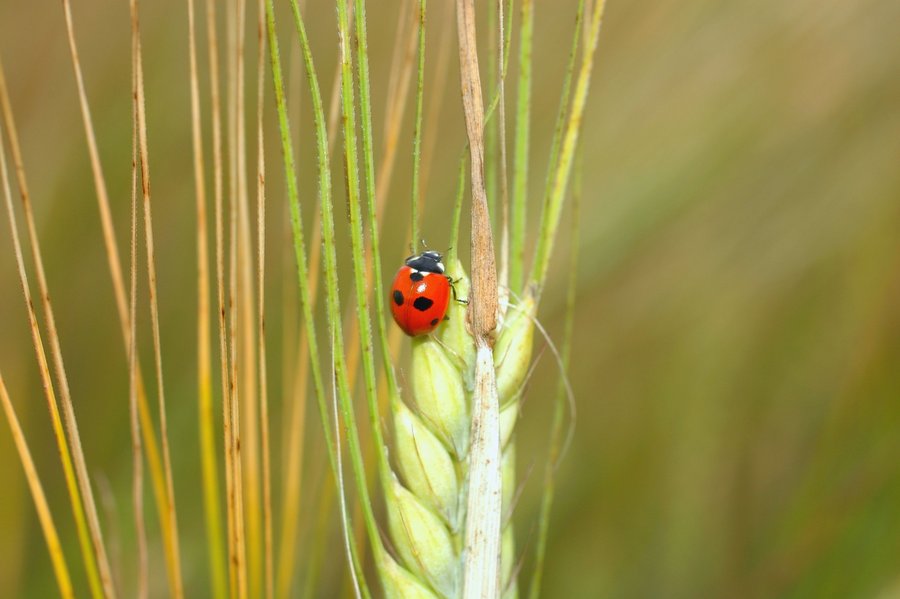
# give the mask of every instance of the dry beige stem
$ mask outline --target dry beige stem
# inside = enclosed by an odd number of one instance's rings
[[[483,145],[484,113],[476,44],[474,0],[457,0],[457,11],[462,97],[470,149],[472,191],[471,276],[472,288],[467,318],[476,345],[475,382],[473,395],[463,584],[463,598],[468,599],[492,599],[500,596],[502,492],[499,406],[492,349],[494,332],[497,322],[498,291],[496,267],[484,179],[484,149]]]

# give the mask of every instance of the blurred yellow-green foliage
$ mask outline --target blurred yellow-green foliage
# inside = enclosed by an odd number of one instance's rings
[[[609,1],[585,123],[579,286],[571,377],[578,409],[576,437],[559,474],[544,585],[546,597],[887,597],[900,595],[900,3],[893,0],[683,0]],[[0,50],[14,104],[72,391],[115,567],[131,568],[127,367],[112,294],[59,2],[0,2]],[[142,11],[163,352],[185,572],[190,598],[208,593],[196,438],[194,206],[190,148],[186,10],[183,2],[144,2]],[[131,152],[128,3],[93,0],[75,5],[76,29],[123,256],[128,255]],[[65,490],[46,415],[5,216],[0,231],[0,366],[25,428],[79,584],[83,582]],[[0,428],[0,584],[3,597],[47,597],[56,594],[45,546],[5,422]],[[282,350],[295,335],[297,318],[284,310],[295,293],[276,129],[269,114],[270,337],[273,390],[288,386]],[[537,2],[532,193],[540,193],[572,21],[571,3]],[[445,246],[457,160],[464,140],[454,52],[442,89],[442,112],[428,125],[440,131],[429,161],[424,236]],[[520,479],[528,481],[518,509],[518,548],[530,557],[556,372],[546,351],[528,394],[519,431]],[[376,145],[380,149],[386,84],[398,2],[369,2]],[[385,271],[406,255],[409,145],[401,147],[386,226]],[[325,1],[309,0],[307,11],[327,103],[335,57],[334,9]],[[542,323],[558,338],[564,318],[565,235],[541,312]],[[440,37],[455,29],[441,2],[429,3],[429,69],[435,64]],[[300,157],[307,180],[313,177],[312,130],[300,120]],[[285,18],[282,51],[295,76],[300,67]],[[341,547],[332,542],[334,560],[324,560],[323,579],[343,570]],[[147,369],[152,366],[146,304],[140,322]],[[150,566],[162,573],[161,553],[154,541]],[[152,539],[158,538],[153,509],[148,511]],[[274,390],[277,419],[284,391]],[[531,558],[525,558],[521,575],[527,582]],[[408,122],[400,143],[411,140]],[[427,70],[429,86],[440,76]]]

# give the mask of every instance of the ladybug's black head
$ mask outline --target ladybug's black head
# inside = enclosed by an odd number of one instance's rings
[[[416,256],[411,256],[404,261],[406,265],[418,271],[444,274],[444,266],[442,262],[442,253],[432,250],[428,250]]]

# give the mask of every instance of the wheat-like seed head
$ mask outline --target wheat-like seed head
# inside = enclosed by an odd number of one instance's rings
[[[402,569],[391,559],[383,580],[389,597],[434,597],[454,599],[462,592],[463,556],[469,442],[475,349],[472,338],[466,330],[464,307],[454,303],[448,310],[449,319],[437,334],[412,340],[411,383],[414,405],[395,399],[391,408],[395,432],[392,453],[398,476],[393,477],[387,493],[388,529]],[[517,585],[511,580],[515,559],[514,533],[508,519],[515,483],[515,446],[510,440],[518,414],[518,403],[530,364],[535,304],[531,297],[517,305],[508,306],[500,321],[494,353],[501,413],[501,442],[504,449],[502,466],[504,523],[501,563],[505,599],[517,597]],[[455,284],[458,296],[467,297],[470,283],[457,259],[448,263],[448,272],[461,278]]]

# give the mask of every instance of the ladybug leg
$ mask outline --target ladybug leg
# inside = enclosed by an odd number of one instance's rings
[[[462,299],[458,298],[457,293],[455,286],[455,283],[459,282],[461,279],[459,278],[455,280],[449,276],[445,275],[448,280],[450,284],[451,289],[454,301],[467,306],[469,302],[468,299]]]

